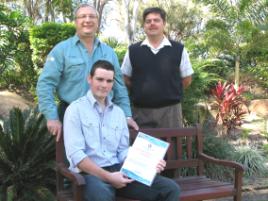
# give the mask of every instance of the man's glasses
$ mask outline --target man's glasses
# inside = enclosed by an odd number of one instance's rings
[[[92,20],[97,19],[97,15],[80,15],[76,17],[76,19],[80,19],[84,20],[88,18]]]

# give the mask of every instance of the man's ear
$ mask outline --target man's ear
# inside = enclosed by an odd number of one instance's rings
[[[88,75],[87,80],[88,84],[90,84],[91,86],[92,79],[91,75]]]

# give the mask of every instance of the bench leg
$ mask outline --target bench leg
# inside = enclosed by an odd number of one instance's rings
[[[233,200],[236,201],[241,201],[241,194],[240,194],[236,196],[235,195]]]
[[[0,200],[3,201],[7,201],[7,187],[5,185],[1,185],[3,186],[0,186]]]

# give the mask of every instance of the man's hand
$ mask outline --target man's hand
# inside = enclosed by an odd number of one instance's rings
[[[160,173],[165,169],[166,165],[166,161],[164,160],[160,160],[158,164],[157,165],[156,170],[157,168],[157,173]]]
[[[126,177],[120,172],[114,172],[110,173],[108,181],[112,186],[118,189],[121,188],[125,187],[127,184],[133,182],[133,180]]]
[[[139,130],[139,127],[132,117],[127,117],[127,122],[128,126],[129,126],[134,129],[137,130]]]
[[[57,143],[58,142],[61,136],[62,130],[62,123],[58,120],[47,120],[47,127],[49,132],[53,135],[55,135],[56,139]]]

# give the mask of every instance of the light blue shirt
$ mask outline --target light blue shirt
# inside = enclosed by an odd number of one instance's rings
[[[85,95],[89,89],[87,78],[93,64],[98,60],[106,60],[112,63],[115,69],[115,80],[112,92],[111,91],[110,97],[114,97],[114,102],[122,108],[126,116],[132,116],[131,113],[128,93],[123,80],[117,56],[111,47],[101,42],[96,38],[95,40],[92,54],[89,54],[87,50],[77,35],[76,35],[68,39],[57,44],[51,51],[47,57],[43,71],[38,79],[37,88],[37,92],[40,110],[48,120],[54,120],[59,118],[58,116],[57,107],[54,98],[54,94],[56,91],[60,99],[68,103],[69,103]]]
[[[79,163],[86,157],[88,157],[101,167],[109,166],[123,162],[127,154],[129,143],[129,133],[126,119],[122,110],[116,105],[111,102],[110,99],[107,99],[107,105],[103,112],[90,90],[85,96],[84,96],[70,104],[65,113],[64,120],[64,141],[66,153],[72,171],[79,172],[77,165]]]

